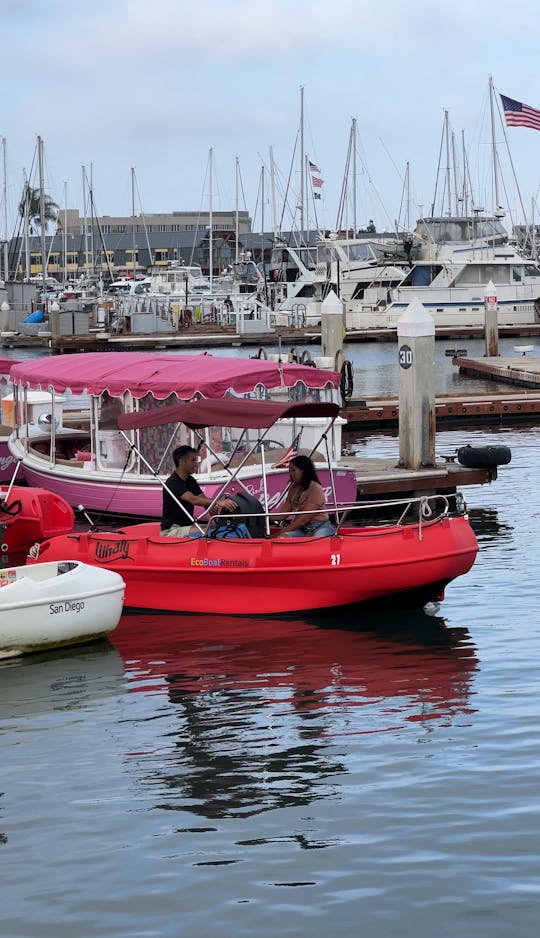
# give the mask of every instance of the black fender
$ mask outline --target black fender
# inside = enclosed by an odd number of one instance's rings
[[[488,468],[510,463],[511,459],[511,451],[509,447],[502,445],[473,446],[468,444],[466,446],[460,447],[457,451],[458,462],[462,465],[471,468]]]

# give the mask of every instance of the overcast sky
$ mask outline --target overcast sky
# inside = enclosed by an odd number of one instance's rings
[[[447,108],[460,160],[464,130],[470,178],[477,203],[493,208],[488,83],[491,74],[496,91],[540,109],[540,20],[537,2],[496,0],[167,0],[90,0],[86,3],[63,0],[0,0],[2,49],[0,133],[7,141],[8,235],[12,234],[25,171],[38,185],[35,150],[38,133],[44,139],[45,189],[63,207],[66,182],[68,206],[82,210],[81,166],[91,167],[97,213],[131,215],[131,167],[136,168],[136,212],[209,209],[208,152],[214,150],[213,209],[231,209],[235,203],[235,160],[238,156],[245,204],[260,229],[260,175],[272,145],[279,178],[288,178],[299,124],[301,85],[304,89],[306,154],[320,169],[324,184],[317,212],[320,227],[335,227],[352,117],[357,118],[357,221],[362,227],[372,217],[379,228],[393,224],[400,214],[405,166],[410,163],[411,218],[429,210],[434,197],[444,112]],[[506,131],[525,211],[530,216],[540,181],[540,131],[509,127]],[[505,136],[497,112],[497,137],[505,187],[499,200],[520,221],[522,213],[507,154]],[[271,228],[270,184],[266,179],[265,228]],[[439,178],[437,212],[443,184]]]

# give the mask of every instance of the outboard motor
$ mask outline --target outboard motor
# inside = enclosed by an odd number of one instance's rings
[[[212,532],[210,536],[218,538],[231,537],[246,538],[244,537],[260,538],[264,537],[266,532],[264,514],[264,509],[260,501],[248,493],[242,490],[234,493],[224,493],[226,497],[232,499],[238,507],[233,511],[224,510],[215,519]],[[257,517],[241,517],[244,515],[257,515]]]

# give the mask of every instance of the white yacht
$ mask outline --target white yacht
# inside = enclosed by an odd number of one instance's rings
[[[400,269],[385,268],[389,278],[387,282],[379,281],[380,268],[375,268],[377,279],[369,288],[365,284],[365,269],[359,277],[352,263],[341,267],[341,295],[346,303],[348,328],[393,327],[413,298],[417,298],[433,316],[436,326],[484,326],[484,298],[487,285],[491,280],[495,287],[498,303],[498,321],[500,325],[525,327],[540,322],[540,265],[524,256],[510,239],[497,215],[489,216],[474,214],[470,216],[420,218],[414,232],[402,239],[400,266],[403,273],[398,283],[391,279]]]

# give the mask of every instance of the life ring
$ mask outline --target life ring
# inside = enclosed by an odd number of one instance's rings
[[[343,401],[346,402],[352,397],[354,386],[354,375],[352,365],[349,360],[344,360],[340,372],[341,375],[340,380],[340,389]]]
[[[510,463],[511,459],[511,451],[509,447],[501,445],[474,446],[467,444],[466,446],[460,447],[457,451],[458,462],[462,465],[469,468],[489,468]]]

